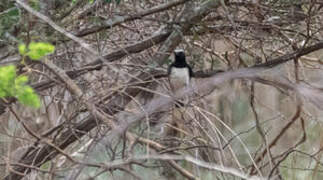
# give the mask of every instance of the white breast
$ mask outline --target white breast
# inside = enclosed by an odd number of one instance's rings
[[[190,78],[189,77],[189,72],[188,68],[172,68],[171,71],[170,76],[170,80],[172,87],[173,85],[174,90],[177,90],[184,87],[189,85]]]

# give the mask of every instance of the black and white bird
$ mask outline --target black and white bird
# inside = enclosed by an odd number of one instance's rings
[[[175,94],[176,96],[176,91],[181,89],[190,85],[190,81],[191,79],[194,75],[191,67],[187,64],[185,55],[184,50],[180,49],[176,50],[174,52],[175,61],[168,67],[168,74],[170,85],[172,90]]]
[[[168,68],[168,77],[171,89],[173,94],[175,98],[178,98],[182,90],[189,87],[193,87],[191,83],[191,79],[194,75],[191,67],[187,64],[185,55],[184,51],[180,49],[174,51],[174,61]],[[184,95],[180,99],[182,100],[176,101],[175,106],[177,108],[173,108],[171,112],[172,117],[168,123],[169,128],[166,128],[166,135],[174,137],[175,136],[181,136],[185,130],[186,118],[184,116],[189,107],[187,105],[190,99]]]

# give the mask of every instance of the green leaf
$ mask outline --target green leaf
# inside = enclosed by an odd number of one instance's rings
[[[14,79],[16,75],[16,69],[14,65],[10,65],[8,66],[0,67],[0,84],[4,82],[5,81],[9,81]]]
[[[28,77],[26,76],[20,76],[15,79],[15,83],[16,87],[19,87],[23,85],[28,82]]]
[[[31,42],[28,47],[29,51],[27,54],[32,60],[39,60],[43,57],[49,54],[54,52],[56,47],[48,43],[40,42]]]
[[[18,47],[19,52],[21,55],[25,55],[27,51],[27,49],[25,44],[20,44]]]
[[[13,83],[16,77],[16,70],[15,66],[11,65],[8,66],[0,67],[0,97],[4,97],[11,96],[14,92],[14,85]]]
[[[5,4],[2,0],[0,4],[0,9],[2,7],[4,11],[0,13],[0,39],[7,39],[6,35],[5,37],[6,32],[11,32],[15,26],[16,25],[19,23],[20,16],[20,12],[18,8],[13,6],[15,5],[14,4],[7,1]],[[2,4],[3,5],[5,6],[3,8]],[[5,5],[6,4],[8,5]]]
[[[0,98],[2,98],[6,96],[6,92],[0,87]]]
[[[43,57],[39,52],[35,51],[30,51],[29,50],[28,55],[30,58],[30,59],[35,60],[39,60]]]
[[[40,5],[39,0],[30,0],[29,2],[32,8],[36,10],[40,10]]]
[[[36,93],[34,91],[29,85],[25,85],[28,81],[28,77],[23,75],[17,77],[16,72],[16,68],[13,64],[8,66],[0,67],[0,98],[9,97],[16,97],[20,103],[25,104],[23,105],[31,106],[36,108],[40,107],[40,100]]]
[[[12,9],[8,12],[9,17],[10,16],[19,16],[19,9],[18,8],[14,8]]]
[[[22,104],[33,107],[38,108],[40,107],[40,102],[39,97],[35,94],[33,89],[29,86],[25,86],[21,88],[23,89],[19,89],[19,90],[17,94],[17,98]]]

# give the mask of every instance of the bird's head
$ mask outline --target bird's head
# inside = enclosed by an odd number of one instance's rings
[[[175,58],[175,62],[182,63],[186,63],[184,50],[182,49],[178,49],[174,51]]]

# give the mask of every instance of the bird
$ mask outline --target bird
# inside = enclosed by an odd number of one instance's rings
[[[179,90],[190,85],[191,81],[191,79],[194,75],[193,71],[190,65],[188,63],[187,65],[185,54],[183,49],[178,49],[174,51],[174,59],[175,59],[173,63],[169,65],[168,70],[168,77],[171,89],[175,95],[176,96],[178,90]]]
[[[174,62],[168,66],[168,76],[169,82],[173,96],[177,99],[183,89],[187,88],[191,86],[191,78],[195,76],[191,67],[186,61],[185,53],[183,49],[178,49],[174,51]],[[166,131],[166,135],[169,136],[174,137],[179,136],[183,133],[185,134],[184,130],[185,119],[183,115],[184,115],[188,107],[187,105],[188,101],[188,97],[182,96],[181,100],[179,100],[175,101],[175,108],[172,109],[171,114],[172,115],[170,121],[167,125],[171,127],[171,128]]]

